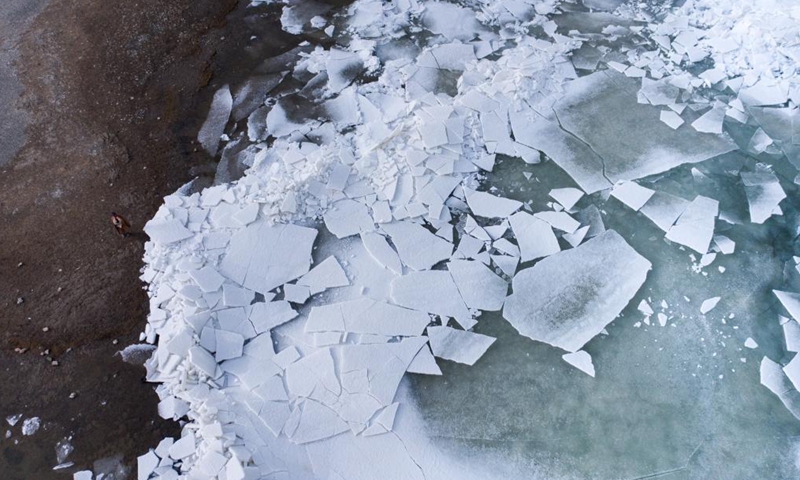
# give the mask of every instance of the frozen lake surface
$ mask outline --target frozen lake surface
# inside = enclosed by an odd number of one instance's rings
[[[158,346],[147,365],[149,380],[158,383],[161,417],[187,420],[181,439],[167,439],[139,459],[139,479],[489,479],[796,478],[800,472],[800,358],[800,267],[797,168],[800,164],[800,82],[796,73],[800,9],[784,1],[697,0],[678,7],[605,1],[433,2],[360,0],[339,10],[311,2],[285,2],[283,29],[314,40],[262,64],[244,84],[220,88],[198,139],[205,149],[221,157],[215,186],[196,192],[191,183],[170,197],[145,229],[150,236],[142,278],[148,285],[152,310],[142,341]]]

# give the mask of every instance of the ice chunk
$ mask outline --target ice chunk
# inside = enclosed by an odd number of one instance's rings
[[[660,112],[660,120],[673,129],[676,129],[682,125],[684,121],[678,114],[671,110],[664,110]]]
[[[637,308],[640,312],[641,312],[646,316],[651,316],[655,313],[654,312],[649,304],[646,300],[642,299],[639,304]]]
[[[667,233],[676,221],[686,209],[690,202],[682,198],[665,193],[656,191],[645,204],[641,207],[640,211],[661,229]]]
[[[713,108],[697,119],[691,125],[697,132],[720,134],[723,132],[723,123],[725,115],[725,109],[718,106]]]
[[[437,357],[463,364],[472,365],[481,358],[488,348],[493,344],[496,339],[485,335],[455,329],[450,327],[441,326],[427,328],[427,333],[433,354]]]
[[[513,277],[516,271],[516,269],[519,263],[519,258],[517,257],[501,255],[492,255],[491,259],[502,271],[505,274],[509,277]]]
[[[786,321],[782,324],[786,346],[787,351],[792,352],[800,352],[800,324],[792,319],[785,319]]]
[[[659,112],[650,105],[638,104],[635,93],[638,89],[638,81],[610,70],[605,70],[576,79],[567,85],[565,95],[553,106],[562,127],[590,146],[594,153],[603,159],[600,165],[584,173],[596,181],[607,178],[615,183],[621,180],[631,180],[666,171],[685,163],[697,163],[736,149],[736,144],[725,135],[706,135],[687,128],[674,130],[659,120]],[[557,158],[552,157],[583,187],[583,183]],[[618,138],[630,138],[634,141],[619,143]]]
[[[361,239],[366,250],[375,261],[382,266],[399,275],[403,274],[400,258],[396,251],[391,247],[385,237],[379,234],[371,232],[361,233]]]
[[[767,357],[763,357],[760,367],[760,378],[761,384],[768,388],[774,394],[779,397],[782,402],[796,418],[800,419],[800,406],[798,406],[797,393],[792,387],[786,376],[781,366]]]
[[[420,225],[407,221],[403,221],[382,225],[383,230],[388,233],[398,252],[403,263],[414,270],[427,270],[437,263],[450,257],[453,252],[453,245],[445,240],[435,235]]]
[[[220,273],[240,285],[263,294],[308,272],[311,262],[311,250],[318,231],[314,229],[288,224],[270,225],[263,221],[258,221],[236,232],[231,238],[227,252],[219,266]]]
[[[580,349],[618,315],[643,284],[651,264],[631,247],[614,231],[609,230],[576,248],[558,253],[541,261],[532,267],[518,272],[513,280],[513,294],[506,299],[503,315],[520,333],[530,338],[574,352]]]
[[[202,372],[208,376],[214,378],[216,375],[217,363],[213,356],[205,349],[199,346],[193,346],[188,351],[190,364],[191,363]]]
[[[429,347],[427,346],[423,346],[409,366],[407,370],[410,373],[433,375],[443,375],[435,360]]]
[[[350,285],[348,277],[336,258],[333,256],[329,256],[300,278],[297,282],[298,285],[308,286],[312,296],[329,288],[341,287]]]
[[[653,195],[655,192],[647,188],[641,186],[634,182],[626,181],[617,183],[611,193],[611,196],[613,196],[632,209],[637,211],[643,207]]]
[[[138,480],[148,480],[155,469],[159,463],[159,459],[152,450],[144,455],[138,457],[137,464]]]
[[[572,209],[577,202],[582,198],[584,194],[581,190],[574,188],[561,188],[557,189],[553,189],[549,192],[549,196],[554,199],[568,211]]]
[[[727,237],[720,235],[715,235],[713,238],[715,244],[719,249],[721,253],[726,254],[732,254],[735,249],[735,243]]]
[[[540,212],[534,214],[535,217],[548,223],[554,228],[567,233],[573,233],[580,227],[580,223],[573,219],[570,215],[565,212],[555,212],[546,211]]]
[[[174,443],[169,449],[169,456],[175,460],[180,460],[194,454],[196,450],[196,438],[192,430],[187,429],[185,435]]]
[[[381,335],[389,337],[396,336],[419,336],[430,321],[428,314],[417,310],[411,310],[394,305],[369,299],[360,299],[347,302],[313,307],[310,313],[304,330],[309,333],[333,331]]]
[[[796,321],[800,322],[800,294],[797,293],[773,290],[773,292],[787,311]]]
[[[780,185],[778,178],[771,172],[764,172],[741,172],[741,176],[744,186],[749,205],[751,222],[761,224],[771,216],[777,210],[779,203],[787,196]]]
[[[253,307],[250,313],[249,320],[253,325],[257,333],[262,333],[267,331],[289,321],[297,316],[297,312],[292,309],[288,301],[274,301],[265,303],[256,303]]]
[[[573,233],[563,235],[564,240],[565,240],[573,247],[577,247],[586,237],[590,229],[590,226],[585,226],[580,228]]]
[[[166,244],[174,243],[194,236],[194,233],[185,227],[183,222],[177,219],[159,220],[150,220],[145,226],[144,230],[151,240],[157,243]]]
[[[714,297],[704,300],[700,308],[701,314],[705,314],[714,309],[721,298],[722,297]]]
[[[323,216],[325,224],[329,231],[339,238],[343,238],[348,236],[371,231],[375,229],[373,220],[366,205],[351,199],[344,199],[335,203],[327,210]]]
[[[244,338],[240,335],[222,330],[216,330],[216,349],[215,356],[217,363],[228,359],[236,358],[241,356],[244,342]]]
[[[449,317],[454,317],[466,328],[472,327],[471,315],[450,273],[446,271],[422,271],[420,272],[413,272],[394,279],[391,284],[391,296],[393,301],[399,305],[412,309]],[[462,322],[466,322],[469,326],[465,326]]]
[[[363,67],[362,61],[357,53],[349,52],[334,48],[331,48],[329,57],[326,63],[326,68],[328,75],[328,88],[334,92],[340,92],[352,82],[360,73]]]
[[[595,369],[593,364],[591,355],[583,350],[562,355],[562,359],[571,365],[577,368],[593,378],[595,377]]]
[[[204,292],[215,292],[221,287],[225,279],[224,277],[217,272],[214,268],[206,266],[198,270],[193,270],[189,272],[189,275]]]
[[[93,480],[93,472],[89,470],[82,470],[84,471],[79,471],[73,474],[73,480]]]
[[[349,430],[348,426],[340,416],[332,409],[318,402],[309,399],[302,403],[302,411],[299,424],[290,437],[291,442],[298,444],[303,444],[320,440],[334,436]]]
[[[501,309],[508,290],[508,285],[505,280],[499,277],[483,264],[477,261],[453,260],[446,264],[464,301],[469,308],[487,311],[497,311]]]
[[[784,372],[794,386],[796,390],[800,389],[800,355],[795,355],[792,359],[783,369]],[[754,346],[749,348],[755,348]]]
[[[715,218],[718,214],[718,201],[698,195],[687,207],[675,223],[666,234],[667,239],[691,248],[701,254],[707,253],[714,233]]]
[[[466,199],[472,213],[477,216],[488,218],[504,218],[508,217],[523,206],[521,202],[492,195],[485,192],[480,192],[465,188]]]
[[[601,213],[595,205],[590,205],[583,210],[579,212],[576,216],[581,223],[590,227],[586,237],[594,237],[604,232],[605,228]]]
[[[560,251],[560,247],[551,226],[546,222],[527,213],[523,212],[518,212],[510,217],[510,224],[517,240],[521,254],[521,259],[523,262],[532,260],[554,254]]]
[[[303,304],[310,296],[310,287],[302,285],[286,284],[283,286],[284,294],[284,299],[287,301],[298,304]]]
[[[233,99],[228,85],[225,85],[215,92],[209,112],[206,119],[198,133],[198,141],[206,152],[211,156],[215,156],[219,146],[220,140],[230,116],[233,105]]]
[[[744,343],[745,348],[754,349],[758,347],[758,345],[756,341],[750,337],[748,337]]]

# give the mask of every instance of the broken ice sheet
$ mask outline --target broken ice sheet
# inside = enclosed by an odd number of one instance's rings
[[[685,163],[697,163],[736,149],[736,145],[728,136],[703,134],[690,129],[674,130],[659,120],[659,110],[650,105],[638,105],[635,93],[638,89],[638,81],[607,69],[579,78],[567,85],[565,95],[553,106],[562,127],[589,145],[594,152],[601,157],[604,168],[596,168],[585,173],[598,179],[605,177],[614,182],[621,180],[631,180],[666,171]],[[561,159],[549,155],[583,187],[582,183],[571,171],[573,161],[565,165]],[[632,139],[628,142],[619,142],[620,138]]]
[[[707,253],[713,236],[716,216],[718,215],[718,201],[698,195],[687,207],[672,227],[668,231],[666,237],[669,240],[691,248],[701,254]]]
[[[402,221],[382,225],[383,230],[388,233],[398,252],[403,263],[414,270],[427,270],[437,263],[450,257],[453,251],[453,245],[445,240],[435,235],[421,225],[408,221]]]
[[[593,364],[591,355],[583,350],[562,355],[562,359],[571,365],[587,374],[588,375],[594,378],[595,376],[595,369]]]
[[[742,172],[740,173],[749,205],[751,222],[761,224],[774,214],[780,203],[787,196],[780,185],[778,178],[771,172],[765,171],[760,172]]]
[[[574,352],[595,336],[622,311],[643,283],[651,266],[650,262],[640,255],[616,232],[609,230],[574,249],[560,252],[542,260],[532,267],[518,272],[512,281],[513,294],[506,299],[503,315],[522,335]]]
[[[565,210],[570,211],[583,196],[584,194],[581,190],[574,188],[557,188],[559,189],[554,189],[549,192],[549,196],[557,201]]]
[[[427,328],[428,337],[434,356],[445,359],[468,365],[473,365],[477,360],[481,358],[488,348],[493,344],[496,339],[485,335],[455,329],[450,327],[442,326],[436,326]]]
[[[688,200],[665,193],[656,191],[644,205],[639,210],[663,231],[668,232],[675,222],[686,209],[690,202]]]
[[[392,299],[395,303],[404,307],[447,317],[454,317],[465,328],[471,328],[475,323],[449,271],[422,271],[420,272],[411,272],[403,276],[395,278],[391,284],[391,293]]]
[[[228,85],[225,85],[215,92],[207,118],[198,133],[198,141],[210,156],[215,156],[217,152],[222,134],[230,116],[233,105],[233,99]]]
[[[636,211],[642,208],[654,194],[654,191],[641,186],[634,182],[628,182],[619,182],[614,188],[611,193],[611,196],[613,196],[632,209]]]
[[[487,311],[497,311],[501,309],[507,293],[508,285],[505,280],[499,277],[481,262],[461,260],[453,260],[446,264],[464,301],[469,308]]]
[[[505,218],[511,215],[522,206],[522,202],[495,196],[484,192],[480,192],[465,188],[465,193],[466,199],[472,213],[477,216],[488,218]]]
[[[560,251],[560,247],[557,239],[550,224],[525,212],[518,212],[510,217],[510,224],[517,240],[520,249],[522,262],[528,261],[554,254]]]

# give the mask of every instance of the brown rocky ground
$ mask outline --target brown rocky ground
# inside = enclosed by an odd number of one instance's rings
[[[66,472],[52,472],[56,464],[55,443],[69,435],[76,450],[67,458],[83,469],[97,459],[123,453],[127,465],[166,435],[179,434],[177,423],[160,420],[155,413],[157,398],[151,385],[142,383],[143,369],[123,363],[114,352],[137,340],[146,320],[147,301],[138,278],[145,237],[141,232],[126,240],[116,236],[108,220],[110,210],[126,216],[138,232],[160,205],[163,198],[198,173],[212,169],[211,159],[196,149],[193,141],[216,86],[246,74],[266,49],[279,53],[297,42],[281,32],[274,8],[246,9],[235,0],[52,0],[21,37],[17,69],[25,91],[21,101],[32,122],[27,131],[28,141],[14,160],[0,168],[0,415],[40,416],[43,426],[34,436],[21,436],[19,424],[11,430],[12,438],[0,440],[0,478],[4,480],[71,478]],[[250,36],[269,36],[269,42],[254,48]],[[8,426],[3,420],[0,439]]]

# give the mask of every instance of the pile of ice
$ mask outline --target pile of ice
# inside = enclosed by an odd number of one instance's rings
[[[229,118],[238,122],[222,152],[219,179],[227,180],[235,164],[248,167],[243,177],[197,192],[182,190],[170,196],[145,229],[149,236],[142,279],[148,283],[151,311],[143,340],[157,346],[147,365],[149,380],[158,383],[161,417],[186,420],[181,439],[167,439],[139,459],[139,479],[373,478],[486,478],[486,472],[470,471],[427,443],[423,425],[395,398],[405,373],[440,375],[436,358],[472,365],[486,353],[495,339],[472,331],[482,311],[499,311],[523,335],[565,350],[564,360],[594,377],[596,370],[583,346],[615,319],[640,289],[652,265],[615,232],[606,229],[594,201],[610,194],[657,224],[671,241],[707,255],[711,249],[732,253],[733,247],[714,231],[719,203],[703,195],[688,200],[647,188],[633,181],[721,155],[737,147],[721,126],[727,108],[694,93],[695,79],[668,71],[659,50],[625,49],[636,54],[627,58],[608,45],[637,44],[644,27],[626,20],[591,34],[575,28],[610,19],[560,11],[555,2],[484,2],[471,8],[440,2],[360,0],[338,16],[311,2],[287,4],[282,20],[287,31],[321,30],[341,43],[329,49],[302,45],[288,56],[267,60],[248,88],[219,90],[199,138],[208,152],[216,152]],[[570,175],[577,185],[548,185],[551,209],[536,212],[528,204],[493,194],[479,180],[503,156],[537,164],[546,156]],[[754,222],[760,223],[779,210],[784,191],[767,170],[741,173]],[[674,115],[705,110],[689,128],[680,128]],[[616,142],[622,135],[640,139],[621,148]]]

